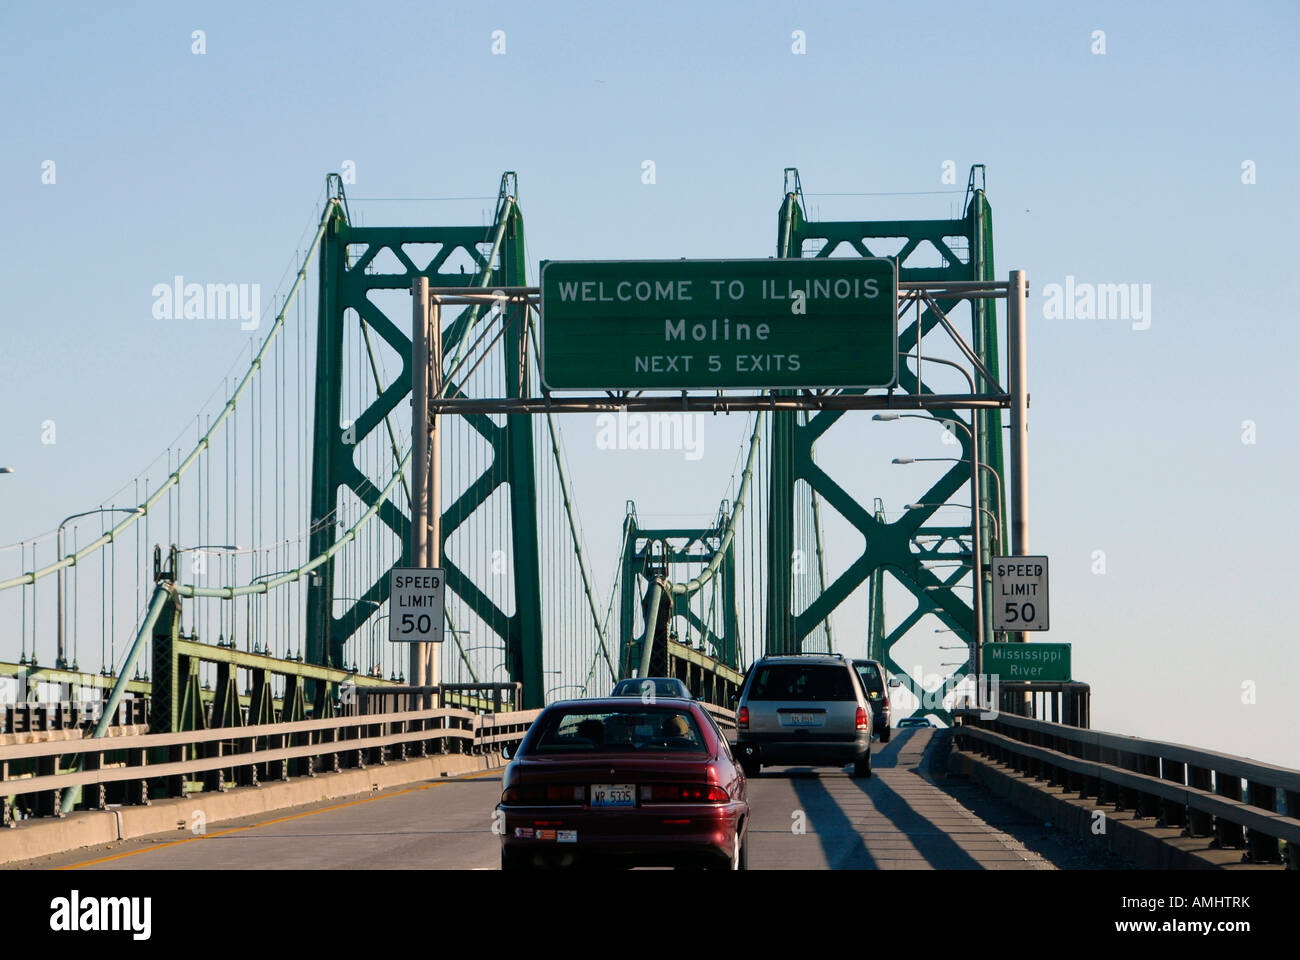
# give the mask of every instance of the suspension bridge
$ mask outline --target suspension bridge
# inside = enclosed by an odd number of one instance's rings
[[[1024,273],[998,279],[984,169],[973,167],[958,216],[884,221],[810,220],[797,169],[786,169],[771,262],[890,258],[896,271],[894,374],[887,386],[551,389],[546,374],[544,286],[532,284],[517,177],[504,173],[489,223],[445,226],[364,225],[353,216],[341,177],[332,174],[264,324],[204,406],[146,468],[96,504],[72,504],[65,520],[0,551],[0,700],[5,701],[3,819],[9,824],[263,783],[431,756],[491,757],[521,735],[534,711],[558,697],[601,695],[624,676],[678,676],[725,721],[747,666],[766,653],[843,652],[880,661],[909,694],[908,711],[959,726],[958,744],[974,758],[1130,809],[1246,849],[1258,863],[1279,862],[1296,831],[1298,775],[1243,761],[1073,738],[1088,726],[1087,686],[1073,681],[1003,689],[1000,721],[970,711],[986,643],[1027,637],[995,626],[990,568],[996,556],[1027,554]],[[666,417],[707,412],[739,423],[732,475],[723,489],[679,491],[704,524],[652,525],[627,499],[617,556],[597,557],[583,526],[612,520],[584,514],[580,491],[602,480],[573,470],[564,436],[573,413]],[[905,504],[865,503],[819,454],[902,417],[929,420],[952,440],[950,464]],[[392,569],[429,566],[445,570],[444,642],[413,651],[388,641]],[[921,624],[939,623],[964,652],[933,688],[896,657],[896,648]],[[831,521],[861,536],[861,552],[837,568],[828,561],[826,525]],[[868,865],[878,854],[840,839],[823,845],[825,866]],[[960,844],[938,843],[935,866],[983,863]],[[841,611],[854,594],[866,594],[866,618],[845,637]],[[893,821],[902,833],[925,818],[904,798]],[[826,829],[857,835],[820,796]],[[434,329],[433,349],[416,333]]]

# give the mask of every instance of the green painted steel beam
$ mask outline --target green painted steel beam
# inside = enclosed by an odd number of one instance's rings
[[[880,509],[871,514],[815,463],[814,444],[845,412],[821,410],[801,425],[793,411],[773,414],[770,460],[767,651],[799,651],[805,638],[862,583],[870,582],[868,648],[873,657],[898,669],[888,651],[906,631],[884,631],[883,573],[887,570],[918,599],[917,612],[903,621],[910,628],[925,613],[934,613],[969,642],[974,629],[970,604],[951,588],[963,574],[961,566],[945,581],[920,565],[919,560],[953,557],[936,549],[945,542],[958,544],[973,534],[970,526],[933,526],[934,508],[910,511],[890,524]],[[805,218],[796,171],[779,212],[777,254],[781,257],[802,257],[810,243],[820,245],[814,256],[844,255],[876,256],[875,240],[906,238],[895,256],[901,281],[993,280],[991,211],[982,187],[976,188],[974,168],[962,219],[812,222]],[[866,545],[861,555],[820,591],[820,595],[797,617],[791,612],[793,527],[795,484],[803,479],[817,497],[864,535]],[[971,348],[993,377],[998,377],[998,338],[995,300],[974,300]],[[1001,410],[980,411],[981,461],[993,467],[1006,489],[1001,433]],[[969,464],[955,463],[915,502],[946,503],[969,481]],[[940,320],[934,309],[926,306],[918,320],[910,311],[899,334],[899,353],[907,354]],[[944,261],[941,266],[907,267],[906,259],[928,242]],[[903,362],[898,386],[908,392],[935,393]],[[1006,516],[991,483],[981,483],[981,503],[999,516]],[[970,457],[970,440],[962,429],[953,430],[962,457]],[[970,422],[958,410],[933,410],[934,418]],[[941,534],[938,544],[916,547],[914,537]],[[947,314],[958,302],[947,300],[936,305]],[[992,537],[983,537],[985,558]],[[986,620],[985,637],[992,637]]]
[[[668,527],[664,528],[639,528],[638,533],[640,538],[646,540],[669,539],[686,539],[691,542],[702,541],[706,539],[719,539],[722,535],[722,529],[715,527],[706,529],[686,527]]]
[[[738,685],[744,679],[744,674],[714,659],[699,651],[678,642],[669,640],[668,645],[669,658],[681,660],[695,664],[716,675],[729,683]]]
[[[94,688],[102,690],[109,690],[115,686],[117,679],[116,675],[87,674],[66,670],[15,663],[0,662],[0,675],[15,678],[28,685],[39,683],[50,683]],[[147,680],[132,680],[127,681],[124,690],[130,693],[147,696],[151,690],[151,682]]]
[[[317,324],[317,387],[312,452],[312,556],[324,556],[337,541],[336,525],[329,523],[342,489],[348,489],[369,506],[379,505],[378,517],[404,545],[398,564],[409,564],[409,518],[385,499],[354,465],[355,446],[376,429],[387,429],[389,415],[409,398],[411,387],[409,317],[390,318],[368,295],[377,290],[409,290],[416,277],[426,277],[432,286],[518,286],[527,282],[523,222],[517,203],[514,174],[503,175],[494,222],[487,226],[360,227],[350,222],[340,188],[335,211],[321,244],[319,309]],[[490,463],[453,503],[444,506],[442,521],[443,556],[448,588],[502,640],[511,679],[524,683],[524,705],[539,705],[544,691],[535,487],[531,420],[525,415],[508,416],[503,427],[483,415],[464,418],[491,446]],[[504,485],[510,497],[515,610],[508,616],[447,555],[444,546],[455,530]],[[388,597],[388,570],[380,571],[375,581],[338,617],[333,616],[334,567],[332,553],[309,583],[307,661],[327,667],[340,667],[344,646]],[[348,311],[354,311],[367,337],[375,333],[401,358],[402,370],[352,422],[346,444],[342,422],[342,355]],[[523,347],[528,335],[523,305],[511,304],[505,309],[504,366],[509,397],[530,396]],[[455,364],[483,316],[484,307],[470,306],[443,330],[443,354]],[[403,244],[440,244],[435,257],[421,269],[406,253]],[[474,263],[471,272],[449,272],[447,263],[460,252]],[[397,265],[378,273],[374,264],[385,250],[397,259]]]
[[[635,513],[630,511],[625,517],[623,525],[624,535],[623,542],[624,546],[620,556],[619,589],[620,593],[619,656],[619,679],[631,676],[637,640],[633,635],[635,619],[635,593],[640,566],[635,555],[634,545],[638,532]]]
[[[285,660],[228,647],[219,647],[201,642],[179,639],[173,643],[176,655],[190,657],[202,662],[224,664],[251,670],[262,670],[275,675],[317,680],[337,684],[347,683],[360,687],[374,688],[392,685],[390,681],[344,670],[326,667],[306,661]]]
[[[506,467],[509,490],[515,609],[505,641],[506,661],[510,665],[512,679],[521,683],[524,709],[541,707],[545,700],[545,664],[544,660],[534,448],[531,416],[524,414],[506,415]],[[508,301],[503,310],[505,329],[503,357],[506,395],[514,399],[533,395],[529,379],[527,306],[517,301]],[[503,236],[500,286],[523,286],[526,281],[525,227],[517,206],[511,202]]]

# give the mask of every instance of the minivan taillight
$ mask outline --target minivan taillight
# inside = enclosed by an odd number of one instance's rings
[[[859,730],[865,730],[870,729],[870,714],[864,707],[858,706],[856,714],[856,728]]]
[[[737,725],[738,729],[747,729],[749,724],[749,712],[747,706],[741,706],[737,714]]]

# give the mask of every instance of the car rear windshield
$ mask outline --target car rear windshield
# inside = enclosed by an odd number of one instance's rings
[[[653,695],[657,697],[679,697],[684,695],[683,688],[679,681],[663,678],[629,678],[618,682],[614,688],[611,695],[616,696],[632,696],[645,697],[648,684]]]
[[[701,752],[706,750],[706,742],[699,726],[689,710],[649,707],[639,704],[626,708],[593,710],[576,707],[547,711],[537,720],[538,730],[528,751],[537,754],[647,751]]]
[[[764,700],[844,701],[856,699],[850,674],[844,667],[822,664],[774,664],[758,667],[748,695],[749,700]]]

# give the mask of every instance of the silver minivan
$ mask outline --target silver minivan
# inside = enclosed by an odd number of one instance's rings
[[[737,739],[735,752],[748,776],[755,776],[763,765],[791,764],[838,765],[853,763],[855,777],[871,776],[870,749],[873,718],[872,710],[851,661],[838,654],[801,654],[764,657],[751,666],[737,702]]]

